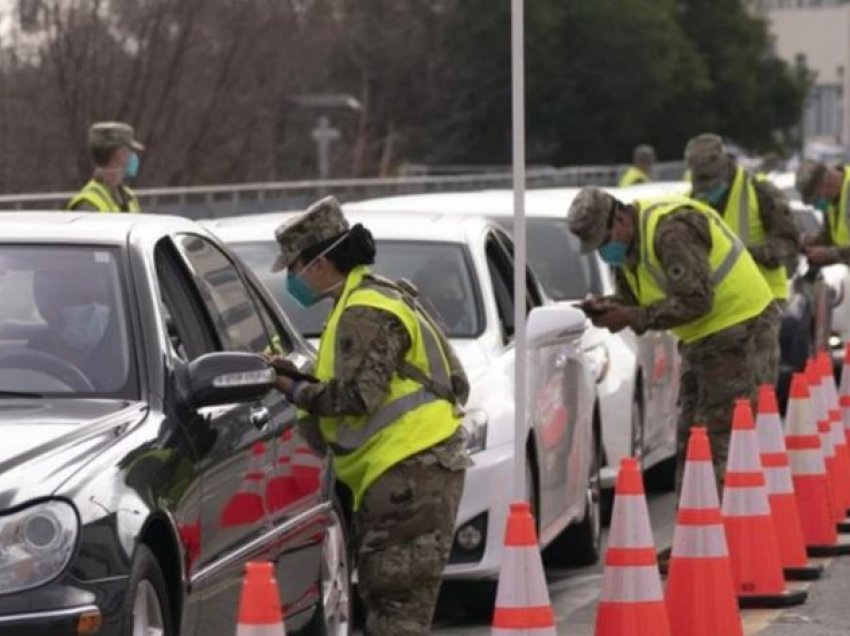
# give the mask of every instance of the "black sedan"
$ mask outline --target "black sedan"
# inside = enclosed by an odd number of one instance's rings
[[[295,410],[272,386],[273,375],[260,354],[277,349],[302,368],[312,363],[312,350],[303,342],[262,287],[215,239],[191,221],[163,216],[54,213],[3,214],[0,225],[0,634],[233,635],[244,566],[250,560],[274,561],[289,634],[349,633],[349,568],[344,508],[335,494],[327,456],[299,434]]]

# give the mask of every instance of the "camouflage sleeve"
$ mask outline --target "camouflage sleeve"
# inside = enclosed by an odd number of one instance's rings
[[[777,267],[793,260],[799,252],[801,243],[799,233],[793,220],[787,198],[775,185],[766,181],[755,181],[754,185],[758,201],[761,220],[767,235],[763,244],[749,248],[750,253],[758,264],[771,268]]]
[[[336,356],[334,377],[329,381],[316,384],[300,384],[295,392],[293,402],[299,407],[313,414],[322,416],[365,415],[376,411],[388,392],[391,377],[411,346],[410,336],[401,321],[393,313],[373,308],[356,306],[345,309],[340,318],[337,330]]]
[[[662,330],[685,324],[703,316],[711,310],[714,296],[709,259],[711,240],[708,220],[701,214],[693,211],[683,210],[672,213],[657,225],[654,247],[667,281],[666,295],[664,299],[650,305],[639,312],[633,327],[638,334],[649,329]]]

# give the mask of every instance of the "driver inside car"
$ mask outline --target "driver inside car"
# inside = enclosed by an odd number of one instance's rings
[[[115,341],[116,330],[114,324],[111,299],[108,290],[108,279],[95,269],[72,270],[42,270],[34,272],[33,285],[33,294],[36,307],[49,328],[31,337],[26,347],[56,357],[78,369],[89,381],[95,390],[106,391],[118,389],[124,381],[116,367],[119,356],[111,343]],[[72,389],[80,391],[91,390],[87,387],[73,385]]]

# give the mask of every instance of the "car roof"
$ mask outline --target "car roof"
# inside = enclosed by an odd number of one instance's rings
[[[361,223],[370,230],[375,238],[381,240],[406,240],[450,242],[465,242],[467,236],[483,231],[492,224],[484,218],[476,215],[455,216],[416,210],[395,214],[364,212],[347,205],[343,207],[346,217],[351,224]],[[200,223],[225,241],[234,243],[267,240],[273,240],[275,227],[301,212],[275,212],[269,213],[205,220]]]
[[[73,212],[48,211],[44,212],[0,212],[0,243],[20,242],[33,243],[88,243],[122,245],[126,243],[128,235],[136,228],[143,226],[152,230],[159,228],[163,234],[176,230],[198,230],[198,225],[189,220],[181,217],[164,215],[127,213],[105,214],[89,212]]]

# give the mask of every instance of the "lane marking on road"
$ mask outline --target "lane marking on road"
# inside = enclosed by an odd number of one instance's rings
[[[741,610],[742,622],[745,636],[751,636],[759,633],[766,629],[773,623],[788,609],[795,609],[793,608],[783,608],[779,609],[755,609]],[[787,587],[791,590],[809,590],[813,582],[788,582]],[[821,565],[826,571],[833,558],[813,558],[809,560],[812,565]]]

